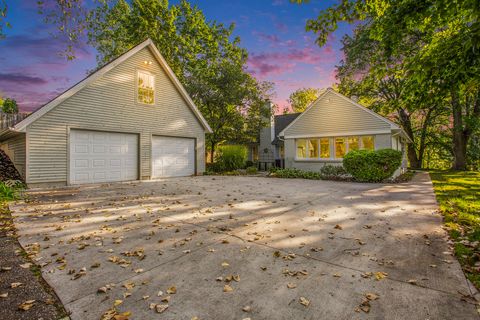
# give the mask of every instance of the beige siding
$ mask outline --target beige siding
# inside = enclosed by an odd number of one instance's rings
[[[293,122],[291,126],[285,130],[285,137],[307,135],[315,136],[332,134],[337,135],[344,133],[348,133],[370,131],[375,132],[386,131],[390,132],[390,124],[367,111],[355,105],[351,102],[330,91],[329,91],[320,99],[307,111]]]
[[[25,138],[25,134],[21,134],[17,136],[2,142],[0,145],[0,149],[1,149],[7,154],[22,177],[25,177],[25,168],[26,152],[25,143],[26,139]]]
[[[140,178],[145,179],[150,178],[151,164],[151,135],[157,135],[180,136],[197,138],[197,173],[204,172],[204,148],[205,140],[204,129],[155,58],[148,48],[145,48],[108,72],[103,76],[68,99],[31,124],[27,129],[28,137],[29,166],[27,183],[67,182],[68,171],[68,136],[70,128],[77,128],[118,132],[140,133]],[[144,105],[136,102],[136,77],[138,69],[146,70],[155,74],[155,105]],[[152,61],[152,65],[145,65],[143,61]]]

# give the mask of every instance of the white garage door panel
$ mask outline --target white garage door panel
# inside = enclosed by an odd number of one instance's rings
[[[155,178],[165,177],[186,176],[193,175],[195,171],[195,139],[186,138],[166,137],[152,136],[152,177]]]
[[[78,130],[70,130],[70,183],[75,184],[109,182],[134,180],[138,179],[138,136],[134,134]]]

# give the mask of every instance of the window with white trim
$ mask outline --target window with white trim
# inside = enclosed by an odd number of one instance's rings
[[[154,91],[155,83],[154,85],[155,80],[153,75],[148,72],[144,71],[138,71],[137,78],[137,101],[140,103],[152,105],[155,101],[155,89]]]
[[[374,150],[374,136],[356,136],[334,137],[311,138],[305,139],[295,139],[296,147],[296,159],[307,160],[340,160],[350,151],[363,149],[370,150]]]

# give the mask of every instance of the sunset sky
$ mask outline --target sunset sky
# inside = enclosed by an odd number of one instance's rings
[[[236,26],[234,34],[241,37],[241,45],[249,51],[248,69],[256,78],[274,82],[276,95],[274,101],[282,108],[287,105],[287,99],[290,93],[301,87],[327,87],[335,83],[335,66],[342,58],[340,38],[351,30],[348,25],[344,25],[332,35],[326,46],[320,48],[314,43],[315,35],[304,30],[307,19],[316,17],[320,11],[336,1],[319,0],[301,5],[292,4],[287,0],[240,0],[236,1],[212,0],[196,0],[191,2],[197,4],[209,20],[214,20],[228,24],[234,22]],[[45,24],[42,17],[37,13],[36,0],[7,0],[8,10],[7,19],[12,25],[12,29],[6,29],[7,38],[0,40],[0,92],[3,96],[15,98],[23,111],[33,111],[86,76],[87,71],[96,67],[95,50],[85,45],[76,51],[77,59],[69,61],[57,54],[65,48],[65,44],[51,35],[52,27]]]

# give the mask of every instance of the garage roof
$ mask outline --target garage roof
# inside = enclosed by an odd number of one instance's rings
[[[38,119],[64,101],[94,81],[101,77],[107,72],[114,68],[135,54],[146,47],[149,47],[157,60],[187,103],[204,128],[209,133],[213,132],[199,110],[194,103],[183,86],[173,72],[151,39],[147,39],[120,56],[99,69],[64,92],[43,106],[28,117],[17,124],[8,131],[26,132],[26,127]]]

